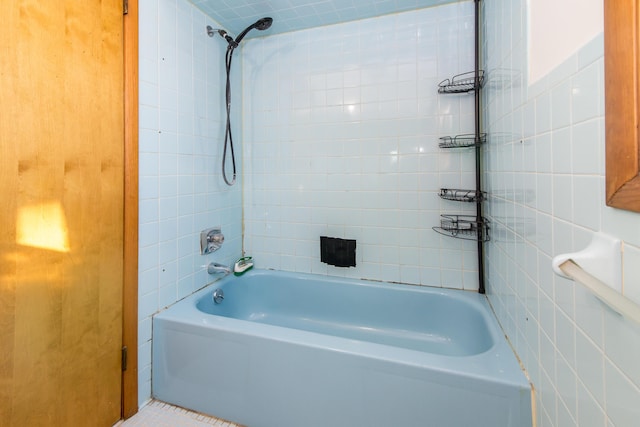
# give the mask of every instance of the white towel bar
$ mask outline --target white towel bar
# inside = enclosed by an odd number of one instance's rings
[[[640,324],[640,306],[630,300],[595,277],[584,270],[578,265],[570,259],[557,266],[568,277],[577,282],[583,285],[592,292],[595,296],[612,309],[624,317]]]

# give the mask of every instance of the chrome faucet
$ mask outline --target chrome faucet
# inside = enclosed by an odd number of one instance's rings
[[[212,262],[208,264],[207,269],[208,274],[219,274],[224,273],[225,276],[231,273],[231,271],[230,267],[224,265],[216,262]]]

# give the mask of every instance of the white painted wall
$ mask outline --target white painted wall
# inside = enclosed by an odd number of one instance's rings
[[[527,5],[529,10],[528,21],[529,84],[532,84],[542,78],[595,37],[603,31],[603,0],[528,0]],[[506,21],[500,25],[509,25]]]

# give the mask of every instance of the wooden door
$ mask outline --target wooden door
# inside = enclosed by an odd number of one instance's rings
[[[123,271],[123,26],[122,0],[53,1],[17,0],[1,6],[0,70],[0,424],[10,426],[111,426],[120,418],[121,400],[122,293]]]

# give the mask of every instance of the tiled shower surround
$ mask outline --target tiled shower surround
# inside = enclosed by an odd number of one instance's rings
[[[438,196],[440,187],[475,189],[474,150],[439,150],[439,137],[474,132],[473,95],[437,95],[438,83],[454,75],[473,70],[473,2],[465,2],[251,40],[243,47],[243,118],[245,179],[244,198],[245,250],[255,258],[258,267],[464,289],[478,289],[476,243],[444,237],[431,230],[439,224],[441,213],[475,212],[475,205],[443,201]],[[320,235],[357,240],[356,268],[331,267],[320,262]]]
[[[140,167],[139,270],[139,399],[141,404],[151,397],[151,315],[200,288],[212,280],[204,268],[207,263],[213,261],[231,264],[241,253],[242,206],[241,181],[233,187],[227,187],[221,179],[220,169],[224,128],[224,40],[208,38],[205,25],[220,26],[184,0],[140,0]],[[226,242],[218,252],[204,256],[200,256],[199,231],[221,225]],[[236,108],[241,104],[240,55],[236,56],[233,68],[235,76]],[[236,122],[235,137],[241,142],[239,110],[235,108]]]
[[[484,116],[488,140],[484,158],[486,187],[490,195],[486,211],[492,224],[493,238],[487,249],[487,287],[490,300],[500,321],[528,372],[536,390],[538,427],[629,427],[638,425],[640,418],[640,364],[636,356],[640,353],[640,332],[638,326],[613,313],[580,286],[553,274],[551,264],[552,256],[582,249],[588,244],[593,233],[601,231],[623,239],[624,294],[640,303],[640,215],[606,207],[604,201],[604,71],[602,35],[592,40],[541,80],[530,84],[527,75],[529,56],[527,41],[527,2],[523,0],[484,0],[483,54],[488,78],[484,92]]]
[[[184,0],[140,0],[140,176],[139,384],[141,405],[150,398],[151,315],[210,281],[202,266],[212,260],[229,263],[241,255],[243,226],[245,250],[263,267],[469,289],[477,289],[476,243],[442,237],[431,230],[442,213],[470,212],[473,208],[438,199],[439,188],[473,188],[473,152],[438,150],[438,137],[473,132],[472,96],[437,96],[437,82],[473,68],[473,5],[471,1],[246,41],[234,57],[234,95],[236,148],[244,181],[232,188],[225,187],[219,174],[223,132],[224,40],[206,36],[205,25],[220,26]],[[603,37],[595,38],[538,83],[527,82],[527,2],[523,0],[483,0],[483,55],[488,78],[483,94],[485,130],[490,134],[484,150],[484,183],[491,196],[484,210],[491,221],[492,241],[487,244],[487,291],[497,315],[528,372],[536,390],[538,426],[551,427],[630,427],[640,419],[640,365],[633,355],[640,354],[639,328],[615,315],[577,285],[553,275],[550,262],[553,255],[583,248],[595,230],[624,239],[624,294],[640,302],[640,216],[604,206]],[[357,268],[340,269],[319,263],[319,235],[358,239]],[[198,251],[198,231],[221,224],[227,240],[221,251],[203,258]]]

